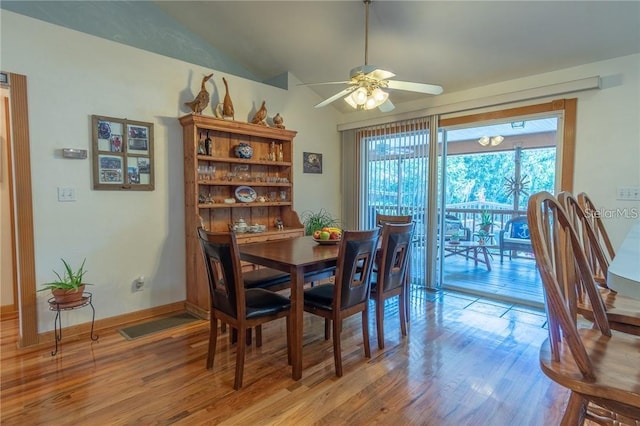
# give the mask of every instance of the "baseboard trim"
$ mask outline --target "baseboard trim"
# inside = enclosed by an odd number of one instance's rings
[[[99,335],[101,331],[104,331],[148,319],[169,314],[185,311],[185,301],[181,301],[173,303],[124,314],[102,319],[96,320],[94,326],[94,334]],[[62,328],[62,334],[65,340],[76,340],[82,338],[88,338],[91,331],[91,323],[89,322]],[[18,345],[20,349],[38,349],[47,345],[53,345],[56,333],[53,330],[38,334],[38,344],[27,346]]]
[[[204,309],[196,305],[191,303],[187,300],[185,303],[185,310],[190,313],[200,318],[205,320],[209,320],[210,318],[210,311]]]
[[[16,305],[11,304],[13,305],[4,305],[0,306],[0,320],[18,319],[18,313]]]

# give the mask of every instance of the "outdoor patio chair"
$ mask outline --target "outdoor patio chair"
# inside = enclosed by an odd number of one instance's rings
[[[517,216],[507,221],[504,228],[500,231],[498,236],[500,256],[500,262],[503,262],[504,251],[508,250],[510,260],[512,251],[520,251],[533,253],[527,220],[527,216]]]

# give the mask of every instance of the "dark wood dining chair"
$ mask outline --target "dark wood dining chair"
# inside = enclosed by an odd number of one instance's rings
[[[325,318],[325,339],[329,338],[327,325],[331,322],[333,333],[333,348],[336,376],[342,376],[341,336],[342,322],[345,318],[361,312],[362,318],[362,326],[365,357],[370,358],[370,350],[368,324],[368,303],[370,295],[370,278],[378,241],[380,228],[372,230],[356,231],[344,231],[340,243],[334,284],[329,283],[316,286],[304,291],[304,310],[308,312]]]
[[[581,248],[581,243],[568,215],[554,196],[546,191],[530,196],[527,213],[535,259],[544,286],[545,304],[548,319],[549,337],[542,345],[540,351],[540,365],[543,372],[553,381],[570,390],[570,396],[561,425],[579,425],[588,419],[600,424],[617,424],[598,417],[602,412],[634,421],[640,420],[640,378],[638,374],[640,363],[640,337],[611,330],[608,319],[588,262]],[[578,295],[584,291],[593,309],[594,321],[593,327],[578,327],[577,304]],[[598,414],[592,408],[593,404],[599,409]]]
[[[385,223],[402,224],[410,223],[414,220],[412,215],[385,215],[377,213],[376,212],[375,221],[376,226],[381,226]]]
[[[376,213],[376,218],[375,220],[376,226],[381,227],[386,223],[395,224],[405,224],[413,222],[413,215],[385,215]],[[405,308],[406,322],[410,321],[409,309],[410,297],[410,293],[411,289],[409,284],[410,278],[410,273],[411,267],[409,263],[408,269],[409,271],[406,276],[407,282],[407,293],[405,299]],[[373,268],[373,273],[377,272],[378,266],[381,262],[380,258],[382,253],[378,250]]]
[[[604,250],[588,216],[574,196],[570,192],[564,191],[557,194],[557,199],[564,209],[579,239],[583,253],[594,275],[594,280],[599,286],[599,294],[603,300],[606,312],[611,328],[631,334],[640,335],[640,299],[636,299],[619,294],[607,286],[607,278],[609,261],[605,255]],[[578,312],[590,321],[594,321],[592,308],[582,292],[577,301]]]
[[[405,337],[407,333],[406,323],[407,319],[407,303],[406,299],[408,294],[407,277],[413,236],[415,225],[414,223],[395,224],[391,223],[383,223],[378,261],[379,263],[377,271],[372,273],[371,286],[371,297],[376,303],[376,320],[378,345],[379,349],[384,349],[384,306],[387,299],[398,296],[401,333]]]
[[[262,335],[257,331],[261,324],[281,318],[286,318],[288,360],[290,364],[291,357],[289,341],[289,327],[291,304],[289,299],[274,292],[262,288],[245,289],[242,274],[237,242],[234,233],[210,233],[198,227],[198,233],[209,283],[211,305],[210,318],[210,330],[208,352],[206,364],[207,369],[212,369],[215,355],[217,338],[218,320],[229,325],[237,330],[239,336],[245,336],[249,328],[256,327],[256,334]],[[234,389],[238,390],[242,387],[246,342],[241,338],[237,340]],[[261,346],[261,339],[257,338],[257,346]]]

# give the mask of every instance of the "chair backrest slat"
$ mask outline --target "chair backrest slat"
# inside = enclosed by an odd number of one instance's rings
[[[607,288],[606,279],[608,273],[609,261],[605,254],[605,248],[601,245],[603,241],[599,238],[591,220],[580,204],[578,199],[574,197],[571,193],[564,191],[557,195],[558,200],[571,220],[581,242],[583,251],[596,278],[596,282],[602,286]]]
[[[603,247],[606,248],[606,252],[609,262],[615,257],[615,251],[609,237],[601,217],[602,215],[600,211],[596,207],[591,199],[585,192],[582,192],[577,195],[578,202],[590,221],[598,239]]]

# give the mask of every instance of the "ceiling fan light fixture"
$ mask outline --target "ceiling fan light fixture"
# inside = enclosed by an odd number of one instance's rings
[[[347,102],[352,108],[357,109],[359,108],[359,106],[353,99],[353,98],[352,94],[350,94],[344,98],[345,102]]]
[[[363,87],[359,88],[353,92],[351,96],[354,102],[358,105],[364,105],[366,102],[368,97],[367,90]]]
[[[372,95],[375,100],[380,103],[378,105],[384,102],[388,99],[389,94],[378,87],[373,90]]]

